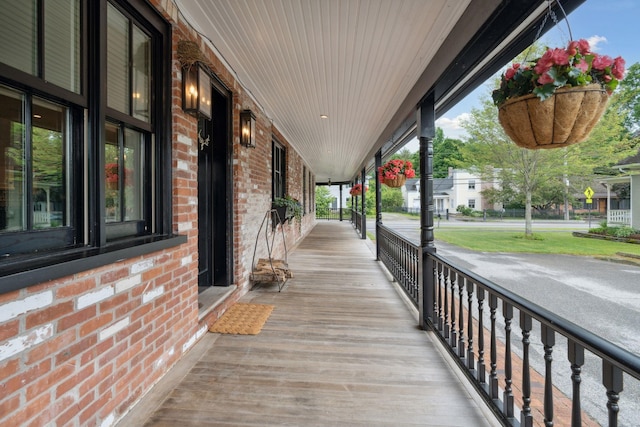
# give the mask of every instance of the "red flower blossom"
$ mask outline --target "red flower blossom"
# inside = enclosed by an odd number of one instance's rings
[[[614,59],[613,65],[611,67],[611,73],[616,79],[620,80],[624,78],[625,68],[625,60],[621,57],[619,56]]]
[[[390,160],[378,169],[378,177],[381,182],[385,179],[396,179],[398,175],[403,174],[407,178],[411,178],[415,177],[415,171],[413,168],[412,162],[399,159]]]
[[[604,55],[595,55],[595,56],[592,63],[592,68],[596,70],[604,70],[612,65],[613,65],[614,61],[610,56]]]
[[[541,101],[549,98],[559,88],[585,86],[593,84],[598,84],[609,93],[613,92],[624,75],[625,71],[625,62],[620,56],[614,59],[606,55],[601,55],[591,52],[588,40],[583,39],[575,41],[570,41],[565,49],[557,48],[548,48],[540,58],[523,64],[514,64],[506,70],[502,76],[500,85],[491,95],[496,106],[500,106],[507,100],[534,93]]]
[[[553,83],[554,81],[553,77],[552,77],[546,72],[540,76],[537,81],[538,83],[542,85],[550,83]]]

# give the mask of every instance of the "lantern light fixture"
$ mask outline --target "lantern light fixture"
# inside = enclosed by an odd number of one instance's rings
[[[241,144],[247,147],[256,148],[256,117],[251,110],[245,110],[240,113]]]
[[[203,117],[207,119],[211,119],[212,112],[211,99],[211,79],[209,73],[201,62],[195,62],[193,65],[183,68],[183,110],[189,114],[198,117]]]

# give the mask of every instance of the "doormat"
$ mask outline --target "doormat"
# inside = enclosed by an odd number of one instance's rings
[[[215,322],[208,330],[211,332],[230,334],[255,335],[259,333],[270,315],[274,307],[273,305],[241,303],[236,303],[224,313],[222,317]]]

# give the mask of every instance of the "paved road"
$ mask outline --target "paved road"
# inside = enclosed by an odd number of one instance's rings
[[[509,290],[640,356],[640,267],[580,256],[475,252],[437,241],[436,246],[439,254]],[[601,365],[595,357],[588,357],[583,370],[583,396],[593,395],[600,396],[595,401],[583,401],[583,408],[606,425],[606,414],[602,409],[606,401],[605,391],[601,384]],[[640,382],[625,376],[624,391],[621,395],[620,425],[640,426]],[[564,340],[558,336],[554,356],[554,383],[558,382],[567,395],[571,395],[570,369],[567,361]],[[420,242],[419,221],[385,213],[382,223],[415,242]],[[439,227],[475,227],[524,230],[523,221],[498,221],[473,223],[442,220]],[[578,230],[585,231],[588,227],[587,222],[541,221],[533,223],[534,232],[541,229],[557,231]],[[539,362],[533,367],[543,373],[543,351],[539,336],[534,336],[532,350],[536,353],[531,358]],[[374,224],[367,225],[372,232]]]

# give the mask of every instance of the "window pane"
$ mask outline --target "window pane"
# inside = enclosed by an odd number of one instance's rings
[[[133,27],[133,73],[132,80],[133,116],[139,119],[149,122],[150,118],[149,106],[150,102],[149,98],[150,90],[150,38],[137,27]]]
[[[75,92],[80,93],[80,11],[79,0],[46,0],[44,4],[44,34],[44,56],[45,79],[57,85]]]
[[[25,153],[24,149],[25,139],[25,129],[24,116],[25,104],[24,95],[0,87],[0,232],[7,231],[20,231],[26,228],[25,208],[26,204],[25,193]]]
[[[119,156],[118,127],[115,125],[107,123],[106,128],[105,161],[105,207],[106,205],[105,216],[106,222],[116,222],[121,221],[120,198],[120,191]]]
[[[124,113],[129,114],[128,66],[129,58],[129,20],[109,3],[108,7],[107,20],[108,25],[107,32],[107,105],[116,110]]]
[[[68,135],[67,128],[67,108],[40,100],[34,99],[33,103],[32,134],[33,228],[47,228],[68,225],[69,221],[69,202],[67,181],[66,152]]]
[[[125,185],[124,192],[125,221],[144,219],[143,218],[142,208],[144,199],[143,188],[143,173],[144,169],[143,152],[143,134],[129,129],[125,129],[124,162],[125,168],[124,181]]]
[[[2,2],[2,13],[0,13],[0,40],[2,40],[2,47],[0,50],[0,61],[18,69],[33,75],[37,75],[37,0],[26,0],[22,1],[8,1]]]

